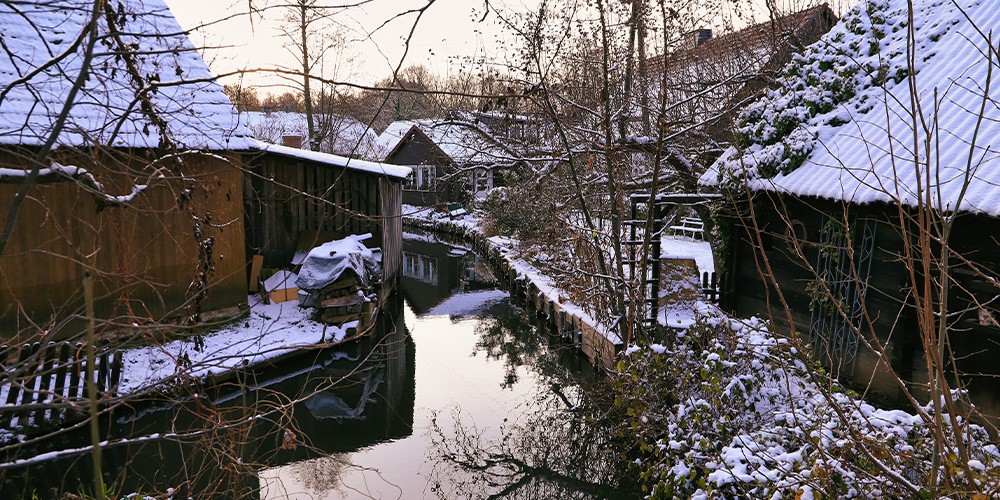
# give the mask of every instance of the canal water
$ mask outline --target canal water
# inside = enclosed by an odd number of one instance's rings
[[[612,431],[616,420],[606,384],[581,354],[509,297],[506,283],[472,250],[423,232],[405,234],[402,292],[385,307],[375,334],[348,346],[306,352],[271,369],[249,371],[219,386],[181,390],[170,403],[151,398],[117,410],[104,424],[102,438],[127,442],[104,450],[103,473],[115,494],[174,492],[174,498],[340,499],[351,498],[597,498],[634,496],[634,486],[624,480],[622,453]],[[53,497],[65,492],[91,492],[90,455],[79,455],[2,471],[2,498]],[[21,451],[20,456],[88,445],[82,428],[64,433]],[[127,440],[152,435],[156,437],[138,443]]]

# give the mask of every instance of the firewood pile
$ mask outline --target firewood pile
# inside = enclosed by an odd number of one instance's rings
[[[353,236],[325,243],[311,250],[303,262],[296,283],[299,289],[300,303],[303,307],[313,307],[317,310],[316,316],[321,322],[331,325],[341,325],[358,320],[358,328],[369,323],[372,318],[376,296],[374,288],[381,279],[381,269],[372,252],[360,242],[371,235]]]
[[[339,325],[352,321],[360,321],[372,312],[375,296],[371,290],[364,288],[355,276],[346,276],[318,291],[314,307],[318,310],[318,317],[324,324]]]

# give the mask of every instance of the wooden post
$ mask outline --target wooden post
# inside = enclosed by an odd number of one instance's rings
[[[249,279],[249,291],[252,293],[257,293],[259,289],[259,279],[261,275],[263,265],[264,257],[263,255],[257,254],[252,257],[251,267],[251,271]]]
[[[83,391],[81,385],[81,375],[83,371],[83,362],[80,355],[83,349],[83,343],[77,343],[73,351],[71,364],[68,368],[70,372],[70,383],[69,390],[67,397],[71,399],[75,399],[83,395]]]
[[[38,341],[29,346],[29,355],[27,359],[30,365],[25,371],[25,375],[22,390],[21,405],[27,405],[32,403],[35,397],[34,384],[35,386],[36,373],[40,367],[40,361],[38,356],[41,345]],[[18,425],[23,428],[26,427],[29,412],[20,410],[19,414]]]
[[[15,380],[14,374],[16,370],[8,370],[7,375],[10,386],[6,400],[5,407],[12,410],[16,403],[21,390],[21,386],[19,382]],[[23,368],[30,352],[30,346],[24,343],[19,352],[18,359],[16,367]],[[4,411],[0,423],[4,427],[10,427],[14,415],[13,411]]]
[[[123,357],[122,351],[116,350],[114,353],[112,364],[108,391],[113,396],[117,396],[118,390],[120,383],[122,369]]]
[[[57,346],[54,342],[50,342],[41,349],[39,354],[40,378],[36,400],[37,403],[42,403],[47,400],[55,400],[53,393],[49,389],[52,375],[53,363],[58,354],[57,350]],[[45,420],[46,408],[40,407],[34,411],[34,421],[36,425],[40,425]],[[53,410],[53,415],[57,412]]]
[[[68,397],[64,392],[68,389],[65,383],[66,381],[67,370],[69,367],[69,360],[71,348],[68,342],[61,342],[59,345],[56,364],[55,379],[54,400]],[[62,412],[61,410],[57,409],[52,412],[53,420],[58,421]]]
[[[108,376],[109,352],[104,352],[99,357],[98,365],[97,390],[99,395],[101,396],[105,393],[108,386],[107,382]]]

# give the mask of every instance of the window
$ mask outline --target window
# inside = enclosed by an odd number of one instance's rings
[[[403,277],[412,278],[430,284],[437,284],[438,278],[438,263],[436,259],[419,254],[412,253],[403,251]]]
[[[487,191],[493,188],[493,171],[490,169],[476,169],[470,174],[471,178],[471,184],[473,189],[473,193],[478,197],[484,197]]]
[[[856,328],[861,324],[867,287],[867,281],[870,275],[877,223],[870,219],[853,219],[848,226],[838,220],[825,217],[821,228],[815,268],[818,274],[815,281],[807,285],[807,292],[810,297],[811,322],[810,337],[821,359],[829,359],[832,363],[831,370],[836,374],[853,371],[859,344]]]
[[[425,191],[432,191],[436,186],[436,166],[428,165],[418,165],[413,166],[414,174],[407,179],[405,187],[410,190]]]

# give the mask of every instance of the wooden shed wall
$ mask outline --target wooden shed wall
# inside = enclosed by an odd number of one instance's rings
[[[825,200],[802,200],[761,193],[761,202],[756,211],[760,234],[748,224],[736,229],[734,236],[737,240],[734,256],[735,310],[740,317],[755,315],[770,317],[774,330],[784,333],[794,330],[803,334],[810,332],[812,314],[809,284],[815,282],[821,227],[830,216],[842,219],[846,210],[856,223],[852,230],[859,231],[865,220],[874,221],[874,246],[864,302],[871,324],[861,328],[868,339],[876,338],[888,346],[892,368],[906,379],[918,383],[926,381],[927,375],[912,304],[907,298],[910,285],[909,272],[900,259],[903,245],[896,208],[882,204],[845,206]],[[1000,328],[982,325],[976,312],[965,312],[951,330],[952,347],[961,370],[978,376],[970,378],[978,404],[994,408],[994,414],[1000,414],[1000,405],[994,377],[1000,373],[995,360],[1000,351]],[[1000,219],[984,216],[964,215],[959,217],[952,240],[954,248],[987,270],[1000,271]],[[861,344],[854,363],[843,375],[862,385],[870,385],[891,400],[898,390],[884,377],[870,377],[880,370],[880,360]],[[951,299],[956,311],[969,301],[965,290],[987,299],[996,295],[1000,290],[961,265],[952,270],[957,283]],[[802,222],[800,235],[805,240],[803,260],[787,242],[788,221]],[[766,268],[771,268],[781,292],[780,296],[773,282],[761,273]],[[999,307],[994,307],[994,317],[1000,319]]]
[[[394,289],[398,284],[401,273],[402,263],[402,190],[401,182],[384,178],[380,182],[381,213],[383,224],[382,251],[383,259],[383,275],[386,283],[391,283]]]
[[[402,225],[401,220],[401,180],[372,173],[335,167],[324,164],[263,153],[248,159],[250,171],[245,180],[245,195],[248,235],[248,255],[262,254],[265,267],[283,268],[290,265],[297,247],[311,248],[329,238],[340,238],[352,234],[372,233],[372,238],[365,242],[371,247],[381,247],[383,251],[383,268],[387,282],[394,278],[401,266]],[[316,241],[299,242],[299,237],[313,237]],[[322,237],[311,236],[322,233]]]
[[[149,154],[126,155],[118,152],[63,156],[60,163],[82,166],[93,172],[109,194],[128,194],[134,182],[151,184],[126,205],[101,207],[93,196],[72,181],[53,182],[32,187],[19,212],[12,236],[0,260],[0,337],[6,340],[31,336],[59,321],[63,327],[53,332],[55,337],[66,337],[79,331],[83,321],[65,321],[83,310],[82,279],[87,270],[96,277],[97,315],[119,324],[147,323],[190,313],[184,307],[189,297],[188,288],[200,270],[194,217],[201,219],[202,239],[212,238],[211,262],[214,267],[208,279],[208,292],[202,303],[202,312],[235,306],[246,301],[246,289],[241,181],[238,156],[229,158],[235,166],[222,159],[207,157],[188,157],[181,170],[186,181],[168,173],[166,179],[149,179],[150,171],[144,167]],[[20,183],[0,183],[0,220],[5,220]],[[0,166],[23,168],[26,163],[11,150],[0,153]]]

